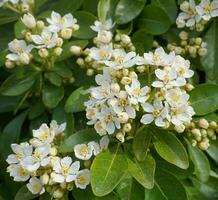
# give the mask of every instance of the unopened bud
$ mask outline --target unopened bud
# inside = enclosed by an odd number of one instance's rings
[[[30,62],[30,56],[26,53],[22,53],[20,56],[20,60],[22,64],[29,64]]]
[[[53,198],[58,199],[62,198],[64,195],[63,191],[59,189],[58,189],[56,190],[55,190],[53,194]]]
[[[72,191],[74,187],[74,184],[72,183],[68,183],[67,185],[67,189],[68,191]]]
[[[72,29],[68,28],[66,28],[61,31],[61,36],[62,38],[67,40],[71,38],[72,36]]]
[[[73,32],[74,31],[80,30],[78,29],[80,28],[78,24],[74,24],[72,28]]]
[[[207,150],[209,147],[210,146],[209,141],[206,137],[203,141],[198,144],[198,147],[202,150]]]
[[[56,46],[58,47],[62,47],[63,43],[63,39],[62,38],[58,38],[57,41]]]
[[[114,93],[118,93],[120,91],[120,87],[119,84],[115,83],[113,83],[111,87],[111,91]]]
[[[86,73],[88,77],[89,76],[93,76],[94,74],[94,70],[92,69],[88,69]]]
[[[188,40],[188,36],[189,36],[187,32],[183,31],[181,32],[180,32],[179,36],[181,40]]]
[[[123,133],[122,132],[118,132],[116,135],[116,138],[122,143],[126,142],[125,141],[125,138]]]
[[[131,41],[131,40],[129,36],[124,34],[122,35],[121,36],[121,41],[126,45],[132,42]]]
[[[116,43],[117,42],[121,40],[121,38],[120,34],[116,34],[115,39]]]
[[[208,52],[209,51],[205,48],[200,48],[198,51],[199,56],[206,56]]]
[[[191,55],[195,55],[197,52],[197,50],[194,46],[190,46],[188,50],[189,50],[189,52]]]
[[[47,185],[49,181],[49,175],[47,173],[43,174],[41,177],[40,175],[40,180],[43,185]]]
[[[37,29],[42,30],[43,29],[45,25],[43,21],[41,20],[40,20],[36,22],[36,25]]]
[[[137,79],[138,76],[137,75],[134,71],[132,71],[129,73],[129,77],[132,79]]]
[[[194,128],[194,129],[191,130],[191,133],[196,137],[201,137],[201,133],[199,129]]]
[[[131,124],[129,123],[125,123],[127,124],[124,124],[123,128],[124,132],[130,132],[132,128]]]
[[[196,45],[200,45],[202,42],[202,38],[198,37],[196,38],[195,39],[195,43]]]
[[[15,66],[14,62],[10,61],[11,60],[6,60],[5,64],[6,68],[11,69],[13,69]]]
[[[129,85],[131,83],[132,79],[128,77],[123,77],[121,81],[121,84],[125,85]]]
[[[49,53],[47,49],[43,48],[39,50],[38,53],[41,58],[45,58],[48,57]]]
[[[210,127],[213,129],[216,129],[217,127],[217,123],[215,121],[211,121],[210,123]]]
[[[188,83],[185,85],[185,88],[188,92],[194,89],[194,86],[192,84]]]
[[[54,49],[54,53],[56,56],[60,56],[62,53],[63,49],[60,47],[58,47]]]
[[[215,131],[212,129],[208,129],[207,134],[211,139],[215,134]]]
[[[22,4],[21,7],[22,12],[25,13],[23,12],[28,12],[30,8],[28,4]]]
[[[26,27],[30,29],[32,29],[36,27],[36,21],[34,17],[34,16],[29,13],[28,14],[24,14],[23,18],[21,18],[21,20]]]
[[[209,125],[208,121],[206,119],[202,118],[200,120],[199,118],[198,124],[201,128],[208,129]]]
[[[57,148],[56,147],[52,147],[51,149],[50,147],[50,155],[52,156],[56,156],[58,151],[57,152]]]
[[[185,129],[185,126],[183,124],[179,126],[175,126],[174,129],[176,131],[179,133],[183,133]]]
[[[80,56],[82,52],[82,48],[79,46],[71,46],[70,50],[74,55],[79,56]]]
[[[118,119],[120,123],[126,123],[129,119],[129,117],[127,113],[125,112],[120,112],[118,115]]]
[[[26,32],[25,34],[25,38],[28,42],[32,42],[32,36],[31,32]]]
[[[189,9],[190,5],[188,1],[185,1],[180,5],[180,9],[183,11],[185,11]]]
[[[78,58],[77,61],[76,61],[79,66],[84,66],[85,63],[83,58]]]

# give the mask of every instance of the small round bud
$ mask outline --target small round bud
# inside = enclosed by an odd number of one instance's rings
[[[7,69],[13,69],[15,67],[15,63],[9,60],[6,60],[5,65]]]
[[[67,189],[68,191],[72,191],[74,187],[74,184],[72,183],[68,183],[67,185]]]
[[[132,79],[137,79],[138,76],[137,75],[134,71],[132,71],[129,73],[129,77]]]
[[[199,56],[206,56],[208,52],[209,51],[205,48],[200,48],[198,51]]]
[[[203,141],[198,144],[198,147],[202,150],[207,150],[209,147],[210,146],[209,141],[206,137]]]
[[[125,141],[125,138],[123,133],[122,132],[118,132],[116,135],[116,138],[122,143],[126,142]]]
[[[115,93],[118,93],[120,91],[120,87],[119,84],[115,83],[114,82],[111,86],[111,91]]]
[[[47,173],[43,174],[41,177],[40,175],[40,180],[43,185],[47,185],[49,181],[49,175]]]
[[[175,126],[174,129],[175,131],[179,133],[183,133],[185,129],[185,126],[183,124],[179,126]]]
[[[122,39],[121,38],[120,34],[116,34],[115,39],[116,42],[118,42]]]
[[[110,43],[112,39],[112,35],[113,36],[111,32],[109,31],[102,31],[100,32],[99,32],[97,37],[97,41],[101,43]]]
[[[94,70],[92,69],[88,69],[86,73],[88,77],[89,76],[93,76],[94,74]]]
[[[157,41],[155,39],[153,42],[153,47],[156,47],[156,49],[159,45]]]
[[[89,56],[88,55],[85,59],[85,62],[89,63],[92,62],[92,58]]]
[[[215,121],[211,121],[210,123],[210,127],[213,129],[216,129],[217,127],[217,123]]]
[[[188,42],[184,40],[183,39],[180,43],[181,46],[184,47],[188,45]]]
[[[36,21],[34,17],[34,16],[29,13],[28,14],[24,14],[23,18],[21,18],[21,20],[26,27],[30,29],[32,29],[36,27]]]
[[[197,53],[197,49],[193,46],[190,46],[188,50],[191,55],[195,55]]]
[[[72,76],[69,80],[69,84],[70,82],[71,84],[75,82],[75,78],[73,77]]]
[[[57,47],[62,47],[63,43],[63,39],[62,38],[58,38],[56,44]]]
[[[200,120],[199,118],[198,124],[201,128],[208,129],[209,125],[208,121],[206,119],[202,118]]]
[[[201,133],[199,129],[194,128],[194,129],[191,130],[191,133],[196,137],[201,137]]]
[[[121,36],[121,42],[122,42],[126,45],[132,42],[131,41],[131,40],[129,36],[124,34],[122,35]]]
[[[72,28],[73,31],[75,31],[79,30],[80,26],[78,24],[74,24]]]
[[[25,34],[25,38],[28,42],[32,42],[32,36],[31,32],[26,32]]]
[[[208,129],[207,134],[211,139],[215,134],[215,131],[212,129]]]
[[[54,191],[53,194],[53,198],[59,199],[63,197],[64,195],[63,191],[59,189],[58,189]]]
[[[25,65],[30,63],[30,56],[26,53],[22,53],[20,56],[20,60],[22,64],[26,64]]]
[[[198,37],[196,38],[195,39],[195,43],[196,45],[200,45],[202,42],[202,38]]]
[[[124,124],[123,128],[124,132],[130,132],[132,128],[131,124],[129,123],[125,123],[127,124]]]
[[[129,70],[128,69],[124,69],[122,70],[123,76],[128,76],[129,72]]]
[[[61,36],[62,38],[67,40],[71,38],[72,36],[72,29],[68,28],[66,28],[61,31]]]
[[[36,25],[37,29],[42,30],[45,26],[44,22],[42,20],[38,20],[36,23]]]
[[[45,58],[48,57],[49,53],[47,49],[43,48],[39,50],[38,53],[41,58]]]
[[[174,52],[175,50],[175,53],[179,55],[182,54],[183,50],[181,47],[175,47]]]
[[[138,66],[137,69],[139,73],[144,73],[145,71],[145,66],[143,64],[142,66]]]
[[[180,5],[180,9],[183,11],[185,11],[189,9],[190,5],[188,1],[185,1]]]
[[[125,85],[129,85],[131,83],[132,79],[128,77],[123,77],[121,81],[121,84]]]
[[[185,88],[188,92],[194,89],[194,86],[192,84],[188,83],[185,85]]]
[[[52,156],[56,156],[58,151],[57,152],[57,148],[56,147],[52,147],[51,149],[50,147],[50,155]]]
[[[201,133],[202,138],[203,137],[207,137],[207,131],[205,129],[201,129],[200,131]]]
[[[82,48],[79,46],[71,46],[70,50],[72,54],[77,55],[75,56],[80,56],[82,52]]]
[[[197,141],[196,140],[192,140],[191,142],[193,147],[195,147],[197,145]]]
[[[60,56],[62,53],[63,49],[61,47],[57,47],[54,49],[54,53],[56,56]]]
[[[77,61],[76,61],[79,66],[84,66],[85,64],[85,63],[83,58],[78,58]]]
[[[129,117],[127,113],[125,112],[120,112],[118,115],[118,119],[120,123],[126,123],[129,119]]]
[[[188,32],[182,31],[181,31],[179,35],[180,39],[183,40],[188,40],[189,35]]]
[[[200,32],[204,30],[204,25],[199,23],[197,23],[196,25],[196,29],[199,33]]]
[[[28,12],[30,8],[28,4],[22,4],[21,7],[21,9],[23,13]]]
[[[66,189],[67,185],[66,182],[64,182],[60,184],[60,186],[62,189]]]

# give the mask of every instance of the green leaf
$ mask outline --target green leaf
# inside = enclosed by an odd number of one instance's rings
[[[67,113],[80,112],[84,110],[85,109],[84,104],[84,102],[88,100],[89,94],[89,92],[83,88],[81,88],[83,87],[79,88],[72,92],[70,96],[68,98],[65,105],[65,109]]]
[[[194,109],[195,113],[200,116],[208,114],[217,110],[218,108],[218,85],[208,84],[203,84],[196,86],[190,93],[190,99],[191,105]]]
[[[163,130],[155,129],[154,132],[152,128],[152,131],[156,140],[154,142],[154,146],[159,155],[164,159],[169,162],[183,169],[187,169],[189,165],[189,162],[187,153],[184,146],[183,145],[177,138],[175,135],[169,132]]]
[[[208,149],[206,151],[211,158],[217,163],[218,163],[218,155],[217,157],[218,149],[218,140],[212,140],[211,142],[210,140],[210,145]]]
[[[23,31],[24,29],[25,31],[26,26],[23,24],[21,20],[18,20],[15,24],[14,28],[15,36],[17,39],[20,39],[24,37],[22,33]]]
[[[99,140],[99,136],[94,129],[83,129],[85,130],[81,130],[75,133],[69,137],[65,139],[63,143],[61,144],[60,149],[59,149],[61,153],[68,153],[73,152],[74,148],[75,145],[89,142],[90,141],[94,141]]]
[[[131,22],[127,24],[121,25],[116,29],[116,32],[121,35],[122,34],[130,35],[132,31],[133,27],[133,21],[131,21]]]
[[[114,189],[119,183],[125,174],[126,171],[128,166],[127,161],[120,148],[119,143],[116,148],[106,150],[97,155],[94,160],[91,167],[91,183],[92,189],[95,195],[98,196],[104,196],[108,194],[114,190]]]
[[[156,180],[154,189],[149,190],[145,189],[145,200],[187,200],[187,195],[185,190],[182,184],[176,177],[169,173],[164,170],[157,169],[159,170],[156,171],[155,180]]]
[[[22,94],[29,90],[33,85],[35,81],[35,74],[29,76],[25,76],[19,77],[15,75],[11,75],[8,79],[5,80],[1,86],[0,90],[1,94],[5,95],[6,96],[17,96]]]
[[[60,63],[55,63],[54,70],[58,75],[64,78],[67,78],[68,79],[72,77],[72,73],[71,69],[67,66],[66,65],[64,62],[58,62]]]
[[[146,0],[133,0],[135,1],[129,0],[120,0],[118,4],[117,5],[115,12],[115,19],[118,24],[125,24],[131,21],[138,16],[143,9],[146,2]]]
[[[25,119],[27,114],[27,112],[23,112],[23,113],[19,115],[7,124],[3,131],[3,132],[0,136],[0,151],[3,157],[6,158],[11,151],[11,149],[10,145],[13,143],[18,143],[20,135],[20,132]]]
[[[57,58],[57,62],[59,62],[65,60],[73,55],[72,54],[70,51],[70,47],[73,46],[79,46],[83,49],[84,48],[88,45],[88,41],[86,40],[73,40],[75,41],[71,41],[63,45],[63,51],[61,55]]]
[[[64,95],[64,88],[62,87],[57,87],[48,83],[44,86],[42,93],[42,98],[43,102],[45,105],[45,106],[49,108],[53,108],[57,106],[59,102],[63,99]]]
[[[149,34],[144,30],[140,30],[136,32],[135,32],[132,37],[132,41],[134,45],[136,48],[137,53],[141,54],[141,55],[145,54],[143,53],[152,49],[151,48],[153,47],[153,36]]]
[[[152,135],[151,134],[150,129],[149,129],[145,127],[145,128],[139,130],[135,136],[133,142],[133,151],[138,161],[144,161],[147,155],[147,154],[151,140]]]
[[[111,0],[99,0],[98,7],[98,16],[99,20],[103,22],[107,20],[108,18],[108,13],[110,12],[110,8]]]
[[[22,187],[21,188],[17,193],[14,199],[15,200],[30,200],[34,199],[40,195],[35,195],[30,192],[26,186],[24,186]]]
[[[116,188],[116,191],[119,196],[119,199],[122,200],[133,200],[133,199],[137,200],[144,199],[144,187],[143,187],[135,180],[130,176],[128,175],[124,176],[124,177]]]
[[[79,26],[80,26],[79,30],[73,33],[73,36],[77,38],[84,39],[90,39],[92,38],[97,34],[89,27],[94,24],[94,23],[97,19],[94,15],[88,12],[84,11],[78,11],[76,12],[75,12],[74,16],[78,21]]]
[[[170,27],[170,25],[171,23],[169,18],[165,12],[161,7],[154,5],[149,5],[147,6],[146,6],[143,12],[142,17],[138,20],[138,24],[140,28],[144,30],[148,33],[155,35],[159,35],[165,33]]]
[[[154,176],[156,164],[155,161],[151,155],[147,155],[143,162],[140,162],[135,159],[134,160],[130,159],[128,159],[128,169],[131,175],[144,187],[148,189],[149,189],[153,188],[154,184]]]
[[[196,176],[203,182],[205,182],[209,179],[210,173],[210,166],[209,162],[207,158],[203,152],[197,148],[192,146],[188,140],[186,140],[186,141],[188,145],[188,149],[190,157],[193,163],[194,163],[195,171]]]
[[[50,82],[51,83],[56,86],[61,86],[62,82],[62,79],[61,78],[57,73],[53,72],[48,72],[47,74],[46,72],[46,77]]]
[[[0,96],[0,113],[9,112],[13,111],[16,107],[20,100],[20,97],[14,97]]]
[[[29,109],[28,115],[29,119],[30,120],[31,120],[41,115],[45,110],[45,108],[41,100],[39,102],[38,100],[35,104],[33,103]]]
[[[12,11],[10,11],[7,9],[8,10],[1,8],[0,9],[0,25],[6,24],[11,22],[15,21],[20,17],[19,14],[16,13]]]
[[[206,34],[204,40],[207,44],[208,54],[205,56],[201,57],[201,62],[204,70],[208,79],[213,80],[218,80],[218,41],[218,21],[217,19],[213,21],[213,22]]]
[[[177,5],[175,0],[152,0],[152,4],[154,4],[160,6],[166,13],[170,19],[172,24],[175,23],[177,15]]]

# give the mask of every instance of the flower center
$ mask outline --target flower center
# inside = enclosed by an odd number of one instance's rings
[[[65,175],[69,174],[69,167],[65,166],[62,166],[62,171],[63,175]]]
[[[185,70],[184,67],[180,67],[178,71],[180,75],[184,75],[185,74]]]
[[[113,118],[111,114],[108,115],[104,117],[106,118],[104,118],[106,123],[111,122]]]
[[[134,89],[134,93],[136,96],[140,96],[141,95],[141,91],[140,88],[136,88]]]
[[[99,54],[102,58],[107,58],[108,56],[108,55],[107,51],[103,50],[101,50],[100,49]]]
[[[86,146],[82,147],[81,146],[80,153],[84,156],[86,156],[88,153],[88,147]]]
[[[24,156],[20,153],[19,153],[17,154],[16,155],[16,159],[20,161],[23,157]]]
[[[82,185],[85,184],[86,180],[84,176],[81,175],[77,177],[77,181]]]
[[[153,113],[154,117],[159,117],[161,112],[159,110],[155,110]]]
[[[207,5],[205,8],[204,6],[204,11],[206,14],[210,14],[212,11],[213,10],[211,4]]]

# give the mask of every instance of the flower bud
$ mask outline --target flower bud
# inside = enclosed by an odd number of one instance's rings
[[[196,137],[201,137],[201,133],[199,129],[194,128],[194,129],[191,130],[191,133]]]
[[[206,56],[208,52],[209,51],[205,48],[200,48],[198,51],[199,56]]]
[[[112,39],[112,33],[109,31],[102,31],[100,32],[99,32],[97,37],[97,41],[103,43],[110,43]]]
[[[137,69],[139,73],[144,73],[145,71],[145,66],[143,64],[142,66],[138,66]]]
[[[125,141],[125,138],[123,133],[122,132],[118,132],[116,135],[116,138],[122,143],[126,142]]]
[[[83,58],[78,58],[77,61],[76,61],[79,66],[84,66],[85,64],[85,63]]]
[[[191,55],[195,55],[197,52],[197,50],[194,46],[190,46],[188,50],[189,50],[189,52]]]
[[[188,83],[185,85],[185,88],[188,92],[194,89],[194,86],[192,84]]]
[[[82,48],[79,46],[71,46],[70,50],[72,53],[73,54],[77,56],[80,56],[82,52]]]
[[[11,60],[6,60],[5,65],[7,69],[13,69],[15,66],[14,62],[10,61]]]
[[[43,21],[41,20],[40,20],[36,22],[36,25],[39,30],[42,30],[43,29],[45,25]]]
[[[175,126],[174,129],[175,131],[179,133],[183,133],[185,129],[185,126],[183,124],[179,126]]]
[[[62,47],[63,43],[63,39],[62,38],[58,38],[57,41],[56,46],[58,47]]]
[[[129,123],[125,123],[127,124],[124,124],[123,128],[124,132],[130,132],[132,128],[131,124]]]
[[[200,131],[201,133],[202,138],[203,137],[207,137],[207,131],[205,129],[201,129]]]
[[[22,53],[20,56],[20,60],[22,64],[29,64],[30,62],[30,56],[26,53]]]
[[[23,12],[28,12],[30,8],[28,4],[22,4],[21,7],[22,12],[25,13]]]
[[[88,69],[86,73],[88,77],[89,76],[93,76],[94,74],[94,70],[92,69]]]
[[[119,113],[118,114],[118,119],[120,123],[126,123],[129,119],[129,117],[127,113],[125,112],[121,112]]]
[[[32,29],[36,27],[36,21],[34,17],[34,16],[29,13],[28,14],[24,14],[23,18],[21,18],[21,20],[26,27],[30,29]]]
[[[210,145],[209,146],[209,141],[206,137],[203,141],[198,144],[198,147],[202,150],[207,150],[208,149]]]
[[[183,11],[185,11],[189,9],[190,5],[188,1],[185,1],[180,5],[180,9]]]
[[[50,155],[52,156],[56,156],[58,151],[57,152],[57,148],[56,147],[52,147],[51,149],[50,147]]]
[[[129,73],[129,77],[132,79],[137,79],[138,76],[137,75],[134,71],[132,71]]]
[[[213,129],[216,129],[217,127],[217,123],[215,121],[211,121],[210,123],[210,127]]]
[[[202,118],[200,120],[199,118],[198,124],[201,128],[208,129],[209,125],[208,121],[206,119]]]
[[[74,31],[80,30],[78,29],[80,28],[78,24],[74,24],[72,28],[73,32]]]
[[[131,83],[132,79],[128,77],[123,77],[121,81],[122,84],[125,85],[129,85]]]
[[[118,93],[120,91],[120,87],[119,84],[115,83],[114,82],[111,86],[111,91],[114,93]]]
[[[181,31],[179,35],[180,39],[183,40],[188,40],[189,34],[187,32],[183,31]]]
[[[25,36],[26,41],[31,42],[32,42],[32,36],[31,32],[27,32],[26,31]]]
[[[202,38],[198,37],[196,38],[195,39],[195,43],[196,45],[200,45],[202,42]]]
[[[53,194],[53,198],[59,199],[63,197],[64,195],[63,191],[59,189],[58,189],[56,190],[55,190]]]
[[[131,40],[129,36],[125,34],[121,35],[121,42],[122,42],[126,45],[132,42],[131,41]]]
[[[68,28],[66,28],[61,31],[61,36],[62,38],[67,40],[71,38],[72,36],[72,29]]]
[[[68,191],[72,191],[74,187],[74,184],[72,183],[68,183],[67,185],[67,189]]]
[[[84,167],[88,169],[88,167],[89,169],[91,165],[91,161],[89,160],[85,160],[84,163]]]
[[[118,42],[122,39],[121,38],[120,34],[116,34],[115,39],[116,42]]]
[[[67,185],[66,182],[64,182],[60,184],[60,186],[62,189],[66,189]]]
[[[197,145],[197,141],[196,140],[192,140],[191,142],[193,147],[195,147]]]
[[[122,71],[123,75],[124,76],[128,76],[129,72],[129,70],[124,68]]]
[[[41,177],[40,175],[40,180],[43,185],[47,185],[49,181],[49,175],[47,173],[43,174]]]
[[[58,47],[54,49],[54,53],[56,56],[60,56],[62,53],[63,49],[60,47]]]
[[[215,134],[215,131],[212,129],[208,129],[207,134],[211,139]]]
[[[45,58],[48,57],[49,53],[47,49],[43,48],[39,50],[38,53],[41,58]]]

